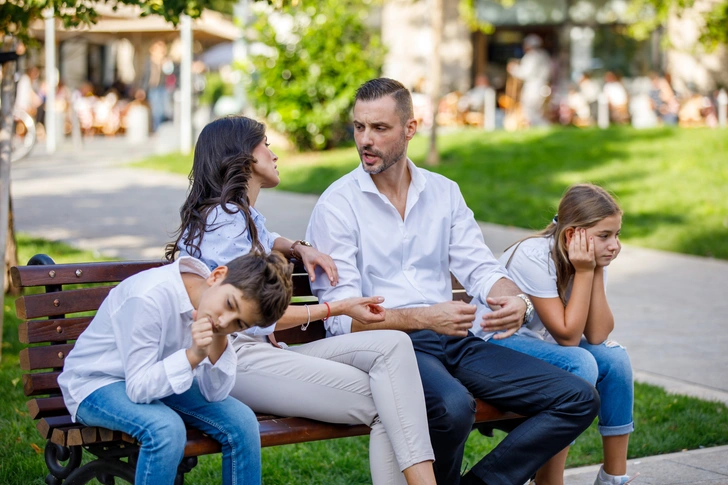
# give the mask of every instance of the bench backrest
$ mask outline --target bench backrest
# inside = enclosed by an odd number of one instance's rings
[[[92,320],[93,315],[114,285],[128,277],[145,270],[161,266],[162,262],[115,262],[54,264],[51,258],[45,255],[36,255],[29,261],[28,266],[10,268],[13,284],[22,288],[45,287],[45,293],[29,294],[16,299],[16,313],[23,321],[18,330],[20,342],[29,345],[21,351],[19,357],[22,370],[28,372],[22,376],[25,395],[32,398],[27,404],[31,415],[34,419],[45,419],[51,424],[55,418],[68,419],[68,412],[63,402],[57,382],[65,360],[75,341]],[[291,344],[305,343],[326,337],[322,321],[311,322],[306,332],[297,327],[275,333],[277,340]],[[300,263],[294,261],[293,289],[294,305],[317,301],[311,294],[308,276]],[[453,277],[453,299],[469,301],[468,296],[457,281]]]

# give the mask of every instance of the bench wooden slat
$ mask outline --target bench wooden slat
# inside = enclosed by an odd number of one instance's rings
[[[33,370],[53,368],[62,368],[69,351],[74,347],[74,344],[59,344],[46,346],[30,347],[22,349],[19,354],[20,365],[21,369],[26,371]]]
[[[364,425],[347,425],[327,423],[300,418],[282,418],[260,422],[261,443],[263,447],[323,440],[328,439],[367,435],[371,432],[369,427]]]
[[[36,427],[39,432],[44,439],[49,439],[54,429],[70,426],[74,425],[69,414],[61,416],[51,417],[41,419],[37,422]]]
[[[80,312],[97,310],[113,286],[86,288],[74,290],[65,290],[61,292],[47,293],[23,296],[16,301],[16,313],[19,318],[29,319]]]
[[[44,373],[22,374],[24,393],[27,397],[48,394],[59,394],[60,390],[57,383],[57,378],[60,374],[60,372],[48,372]]]
[[[30,416],[34,419],[39,419],[47,417],[69,414],[64,402],[62,396],[53,396],[55,397],[39,398],[30,400],[26,403]]]
[[[162,266],[163,262],[147,261],[125,261],[123,262],[108,262],[88,263],[58,264],[50,266],[39,265],[35,266],[24,266],[11,268],[11,275],[13,283],[19,287],[26,287],[69,284],[117,282],[146,269]]]
[[[92,316],[62,319],[42,320],[30,320],[22,322],[18,328],[19,339],[22,343],[29,344],[47,342],[60,342],[70,340],[76,340],[87,327],[93,317]]]
[[[490,422],[519,418],[524,417],[509,411],[501,411],[492,405],[479,399],[476,399],[476,412],[475,421],[476,423],[489,421]]]
[[[94,427],[86,427],[81,430],[81,436],[83,444],[93,444],[101,441],[99,434],[100,428]]]
[[[312,321],[306,331],[302,330],[300,326],[293,327],[285,330],[275,332],[275,337],[278,342],[284,342],[289,345],[305,343],[320,339],[325,338],[326,333],[323,321],[319,320],[317,321]]]

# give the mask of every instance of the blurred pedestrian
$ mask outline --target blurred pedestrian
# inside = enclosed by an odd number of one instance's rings
[[[524,114],[530,126],[541,126],[546,124],[543,114],[544,101],[548,93],[548,86],[551,73],[551,60],[549,55],[542,47],[542,39],[534,34],[530,34],[524,38],[523,46],[525,53],[520,62],[513,61],[508,64],[508,72],[515,77],[523,81],[520,99]]]

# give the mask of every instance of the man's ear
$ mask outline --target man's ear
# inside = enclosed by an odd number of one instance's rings
[[[227,266],[217,266],[211,273],[207,279],[207,283],[211,286],[216,283],[224,281],[224,280],[227,275],[228,270]]]
[[[405,127],[406,138],[408,141],[412,139],[416,133],[417,129],[417,120],[413,118],[411,118],[406,122]]]

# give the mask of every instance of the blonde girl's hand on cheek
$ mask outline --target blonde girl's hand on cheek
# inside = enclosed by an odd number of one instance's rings
[[[593,240],[587,234],[585,229],[581,228],[574,228],[573,233],[567,236],[568,254],[570,261],[577,272],[582,272],[593,271],[596,266],[596,261]]]

